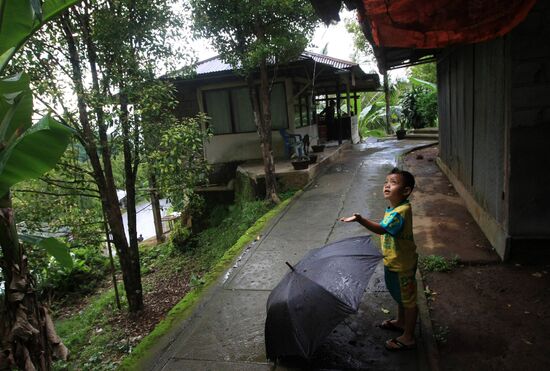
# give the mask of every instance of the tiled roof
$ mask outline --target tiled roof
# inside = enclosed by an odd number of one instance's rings
[[[302,60],[311,59],[319,63],[329,65],[335,68],[342,69],[350,68],[354,66],[358,66],[356,63],[339,59],[325,55],[308,51],[304,51],[296,60]],[[232,70],[231,66],[220,59],[219,56],[217,56],[198,62],[196,66],[196,74],[201,75],[218,72]]]

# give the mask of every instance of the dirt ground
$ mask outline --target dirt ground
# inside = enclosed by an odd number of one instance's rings
[[[502,263],[467,210],[463,202],[445,176],[439,170],[435,162],[438,152],[437,147],[431,147],[408,154],[404,164],[416,176],[418,185],[413,194],[412,201],[414,211],[415,237],[421,255],[438,255],[458,259],[459,266],[447,273],[424,272],[424,283],[431,295],[427,295],[434,333],[439,348],[439,363],[442,370],[550,370],[550,261],[542,258],[529,263],[524,259]]]

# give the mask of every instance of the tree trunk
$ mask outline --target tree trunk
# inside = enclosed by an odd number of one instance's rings
[[[252,76],[247,76],[247,81],[253,109],[254,117],[260,139],[261,150],[264,164],[266,194],[266,198],[276,204],[280,203],[280,199],[277,194],[276,187],[276,183],[275,170],[272,147],[271,124],[271,118],[268,75],[266,62],[265,60],[260,63],[260,102],[258,99]]]
[[[128,233],[130,242],[128,252],[128,266],[123,267],[123,276],[126,277],[125,284],[129,306],[132,312],[142,309],[143,305],[139,252],[137,236],[136,191],[135,185],[136,179],[136,173],[133,164],[133,159],[138,153],[132,154],[128,108],[128,98],[121,83],[119,95],[121,112],[120,120],[122,131],[125,177],[125,183],[127,203],[127,217]],[[127,291],[131,290],[131,294]]]
[[[35,283],[27,264],[27,259],[19,243],[15,223],[14,213],[9,192],[0,199],[0,243],[2,250],[1,268],[5,279],[5,291],[4,300],[0,304],[0,369],[11,369],[16,367],[22,370],[51,370],[52,357],[66,360],[69,352],[57,335],[47,309],[39,302],[34,287]]]
[[[157,188],[157,183],[155,174],[151,170],[149,174],[149,179],[150,197],[152,208],[153,213],[155,230],[156,238],[157,242],[161,242],[164,241],[164,237],[162,223],[160,205],[160,199]]]
[[[104,122],[101,107],[96,108],[97,124],[101,155],[104,164],[100,161],[96,139],[89,119],[82,74],[81,62],[71,28],[70,20],[64,15],[61,22],[68,48],[73,75],[71,76],[77,95],[77,105],[79,113],[80,133],[81,140],[91,163],[94,179],[96,183],[101,197],[102,207],[107,217],[114,244],[118,254],[122,272],[124,285],[129,305],[129,309],[132,313],[143,308],[140,272],[133,265],[136,261],[135,255],[130,251],[124,230],[122,215],[118,201],[112,168],[110,152],[110,145],[107,134],[107,128]],[[90,60],[93,88],[100,97],[98,78],[96,71],[94,58],[95,54],[92,43],[88,43],[88,56],[93,59]],[[139,264],[139,255],[136,262]]]

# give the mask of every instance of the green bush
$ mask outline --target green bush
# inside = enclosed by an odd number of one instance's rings
[[[190,247],[189,243],[188,243],[192,233],[191,229],[181,223],[181,221],[177,221],[173,230],[170,235],[170,240],[174,249],[178,251],[183,252]]]
[[[61,297],[71,294],[85,295],[93,291],[105,276],[109,265],[108,258],[103,255],[99,248],[91,247],[84,248],[74,248],[70,250],[73,257],[73,267],[69,269],[65,268],[60,265],[52,258],[36,252],[32,255],[35,269],[33,273],[38,277],[38,287],[43,295]]]
[[[436,124],[437,116],[437,90],[421,85],[413,85],[410,89],[404,92],[401,96],[400,101],[405,125],[409,128],[417,129],[427,127],[433,126]]]
[[[437,126],[438,112],[437,95],[437,91],[430,91],[426,90],[424,94],[421,94],[418,98],[418,110],[423,122],[424,122],[427,127]]]

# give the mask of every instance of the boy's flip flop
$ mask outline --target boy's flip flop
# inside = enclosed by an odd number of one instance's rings
[[[416,343],[408,345],[403,343],[395,338],[393,338],[385,342],[385,348],[389,351],[394,351],[411,350],[416,349]]]
[[[404,330],[404,329],[397,326],[391,322],[393,319],[383,321],[380,325],[377,326],[383,329],[392,331],[403,332]]]

